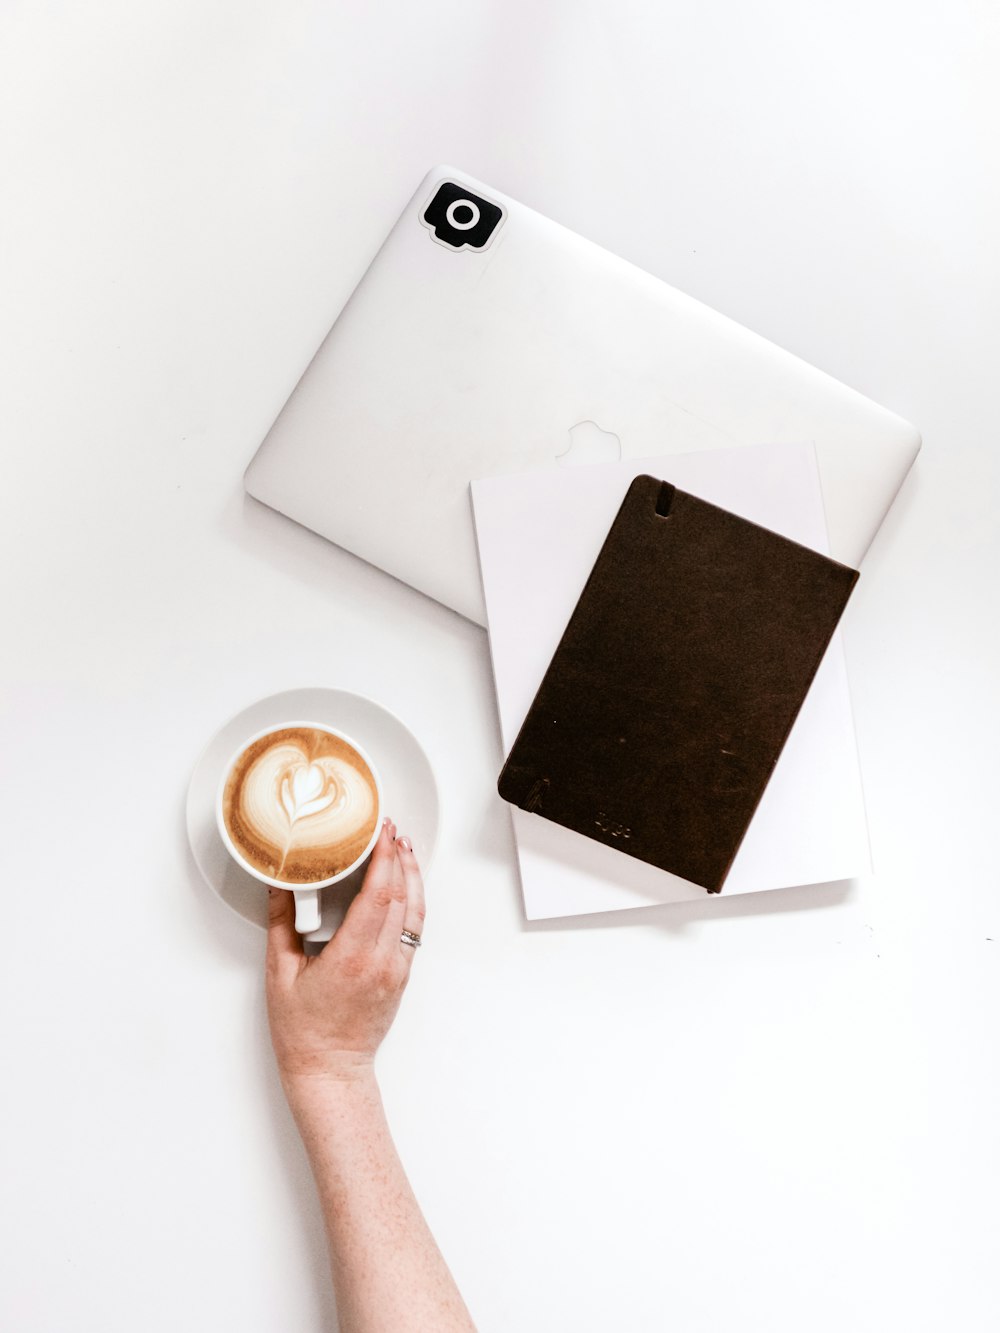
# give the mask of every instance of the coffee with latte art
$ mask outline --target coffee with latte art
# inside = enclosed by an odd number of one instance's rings
[[[349,868],[365,853],[376,829],[380,803],[375,777],[362,755],[344,738],[307,726],[288,726],[253,740],[232,764],[222,795],[222,816],[227,833],[238,853],[260,874],[293,886],[325,881]]]

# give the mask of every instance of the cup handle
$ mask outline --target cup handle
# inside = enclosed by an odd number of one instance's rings
[[[321,924],[320,903],[320,890],[315,888],[293,890],[295,901],[295,929],[300,934],[307,934],[319,929]]]

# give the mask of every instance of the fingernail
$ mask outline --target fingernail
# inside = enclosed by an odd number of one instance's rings
[[[389,817],[385,817],[383,820],[383,828],[388,827],[391,821]]]
[[[412,851],[412,845],[409,839],[404,836],[397,840],[399,846],[403,851],[408,852]]]

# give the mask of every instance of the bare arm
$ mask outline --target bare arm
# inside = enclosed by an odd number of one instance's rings
[[[374,1073],[374,1054],[395,1016],[416,950],[399,942],[403,929],[421,933],[424,910],[421,876],[410,844],[386,820],[361,892],[336,935],[319,957],[306,958],[295,930],[292,895],[280,889],[271,892],[267,958],[267,992],[272,1039],[286,1096],[308,1152],[323,1209],[342,1333],[467,1332],[475,1327],[415,1199],[390,1135]]]

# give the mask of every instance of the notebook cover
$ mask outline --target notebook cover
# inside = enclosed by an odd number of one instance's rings
[[[650,476],[640,476],[632,483],[501,773],[497,787],[503,799],[718,893],[858,576],[856,571]]]

